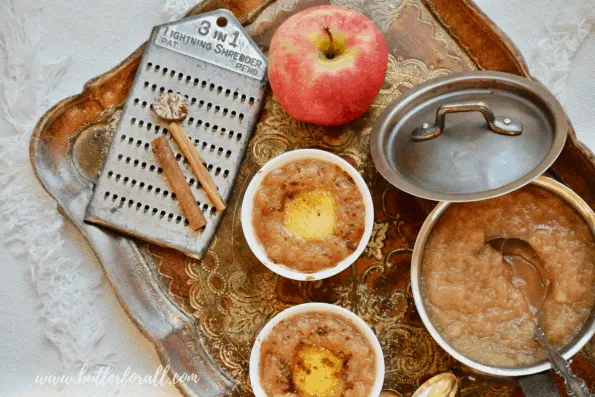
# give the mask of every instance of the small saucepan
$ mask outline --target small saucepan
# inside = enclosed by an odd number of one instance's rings
[[[460,362],[480,372],[496,376],[511,377],[517,377],[526,396],[531,397],[547,397],[559,395],[549,376],[543,376],[540,372],[546,371],[553,368],[548,360],[541,361],[531,365],[516,367],[502,367],[486,365],[470,359],[460,353],[449,344],[433,324],[428,315],[421,285],[421,271],[424,249],[429,236],[440,218],[452,204],[451,202],[440,202],[426,219],[420,231],[415,244],[412,258],[411,277],[411,287],[416,307],[424,324],[432,336],[441,347]],[[595,240],[595,213],[577,194],[567,187],[549,178],[543,176],[534,180],[531,184],[546,190],[561,198],[578,213],[590,228]],[[595,333],[595,307],[582,329],[574,339],[564,348],[560,352],[567,361],[580,350],[591,338]]]

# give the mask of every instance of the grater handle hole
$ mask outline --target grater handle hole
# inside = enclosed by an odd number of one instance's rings
[[[228,21],[226,17],[220,16],[222,17],[217,18],[216,22],[219,27],[225,27],[227,25]]]

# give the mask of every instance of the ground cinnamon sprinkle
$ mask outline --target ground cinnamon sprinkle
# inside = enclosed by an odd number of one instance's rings
[[[319,159],[303,159],[293,161],[270,172],[263,180],[254,198],[253,225],[257,237],[270,260],[302,272],[316,272],[333,266],[350,255],[357,247],[363,235],[365,227],[365,207],[362,194],[352,177],[337,165]]]
[[[261,386],[268,396],[293,397],[315,395],[319,397],[367,397],[372,390],[376,376],[376,353],[362,332],[348,319],[334,313],[320,312],[312,312],[293,316],[278,323],[261,344],[259,373]],[[302,389],[310,386],[310,393]]]

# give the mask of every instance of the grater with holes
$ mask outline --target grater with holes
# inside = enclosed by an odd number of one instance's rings
[[[156,95],[165,92],[178,92],[188,98],[188,116],[181,124],[207,163],[207,167],[224,201],[228,203],[234,182],[262,105],[267,82],[267,59],[229,10],[221,9],[155,27],[147,44],[91,201],[84,219],[151,242],[176,249],[191,257],[202,258],[217,230],[223,214],[215,210],[167,129],[167,122],[160,120],[150,107]],[[170,190],[151,148],[151,142],[161,134],[167,137],[198,204],[203,211],[208,223],[202,231],[193,232],[182,214],[175,196]]]

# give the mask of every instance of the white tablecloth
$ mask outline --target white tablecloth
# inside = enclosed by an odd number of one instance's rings
[[[164,0],[130,0],[126,1],[106,0],[99,2],[88,0],[46,0],[42,12],[42,23],[45,47],[42,52],[47,59],[71,57],[66,75],[55,92],[52,103],[79,92],[87,80],[104,72],[126,57],[148,37],[152,26],[167,20],[162,11]],[[60,387],[35,384],[36,375],[60,374],[60,357],[55,349],[44,336],[39,319],[37,300],[25,260],[0,247],[0,316],[0,396],[104,395],[108,392],[97,388],[93,391],[67,387],[62,392]],[[477,0],[480,6],[518,46],[527,59],[533,59],[536,52],[536,44],[545,34],[544,26],[566,2],[562,0]],[[97,301],[108,321],[107,334],[102,342],[106,348],[116,352],[117,372],[129,366],[133,372],[143,375],[153,374],[160,363],[151,344],[135,327],[125,314],[108,284],[103,282],[104,295]],[[595,123],[595,114],[592,110],[595,87],[595,32],[586,39],[577,55],[568,82],[568,91],[565,107],[577,131],[578,137],[593,150],[595,146],[595,134],[591,126]],[[72,257],[82,259],[89,268],[100,266],[82,239],[69,224],[64,232],[69,241],[67,252]],[[130,396],[177,396],[178,392],[172,385],[164,387],[130,386],[119,394]],[[0,237],[4,239],[12,233],[5,224],[0,224]],[[5,59],[0,54],[0,71],[4,71]],[[0,133],[7,125],[0,119]]]

